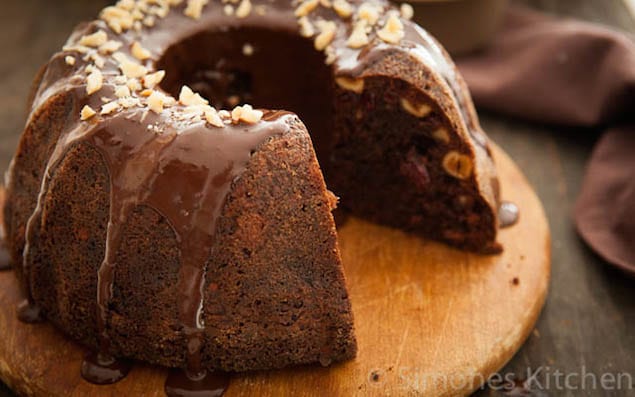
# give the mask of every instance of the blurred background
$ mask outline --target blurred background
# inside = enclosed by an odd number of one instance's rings
[[[588,249],[575,232],[571,217],[573,204],[579,191],[586,161],[598,136],[594,131],[583,131],[554,126],[533,124],[487,112],[479,111],[482,125],[492,139],[512,156],[523,170],[543,202],[552,230],[552,281],[547,303],[534,331],[524,346],[501,372],[526,373],[526,368],[547,367],[567,373],[585,370],[596,374],[626,372],[635,377],[635,280],[608,266]],[[15,150],[25,119],[25,104],[31,81],[37,70],[64,42],[77,22],[94,18],[101,8],[113,2],[105,0],[3,0],[0,15],[0,124],[0,173],[4,173]],[[455,54],[467,52],[476,47],[485,45],[503,16],[507,0],[441,0],[415,7],[423,25],[439,35]],[[554,15],[572,17],[605,25],[632,35],[635,31],[634,7],[630,0],[510,0],[509,4],[527,6]],[[549,392],[549,395],[575,396],[588,395],[635,396],[635,389],[609,392],[594,390]],[[0,397],[12,396],[11,392],[0,383]],[[487,389],[477,396],[503,395]],[[538,392],[518,395],[545,395]]]

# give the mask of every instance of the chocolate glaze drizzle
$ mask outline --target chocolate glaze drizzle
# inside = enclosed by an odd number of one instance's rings
[[[10,255],[5,245],[3,236],[1,236],[0,239],[0,271],[10,270],[12,268]]]

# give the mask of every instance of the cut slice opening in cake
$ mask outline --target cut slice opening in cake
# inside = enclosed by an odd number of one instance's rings
[[[166,70],[166,77],[161,84],[162,88],[176,96],[183,85],[191,87],[218,108],[230,108],[247,102],[257,107],[289,110],[298,114],[307,126],[328,186],[340,199],[340,208],[375,222],[407,230],[466,249],[489,253],[501,250],[496,242],[496,216],[490,203],[482,198],[477,180],[473,150],[457,132],[459,120],[453,119],[448,110],[449,104],[438,104],[428,93],[438,84],[420,70],[410,70],[402,65],[413,65],[402,58],[414,56],[404,51],[384,52],[368,61],[358,61],[357,70],[338,70],[338,65],[329,65],[323,52],[315,50],[313,41],[290,32],[257,27],[242,27],[219,31],[205,31],[188,37],[169,47],[157,64],[158,69]]]

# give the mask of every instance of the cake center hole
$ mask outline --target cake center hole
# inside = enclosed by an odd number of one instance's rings
[[[311,133],[319,158],[328,155],[328,144],[332,129],[333,107],[333,86],[331,69],[325,62],[324,54],[314,49],[312,41],[299,36],[294,32],[253,27],[246,27],[219,31],[206,31],[190,36],[169,48],[157,66],[167,72],[161,87],[177,97],[182,85],[187,85],[208,99],[211,105],[219,109],[230,109],[237,105],[248,103],[255,107],[291,111],[298,114]]]

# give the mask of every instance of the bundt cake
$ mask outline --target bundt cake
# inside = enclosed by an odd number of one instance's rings
[[[208,369],[239,371],[276,368],[303,363],[329,363],[353,358],[356,352],[352,315],[338,250],[332,212],[337,200],[326,188],[322,174],[347,211],[370,220],[481,253],[498,253],[497,233],[498,183],[486,136],[481,129],[463,81],[441,46],[410,19],[411,7],[394,8],[385,1],[309,0],[223,0],[122,0],[102,11],[99,20],[78,26],[66,44],[39,73],[34,84],[28,120],[7,178],[6,238],[17,275],[30,301],[22,313],[40,313],[72,338],[99,352],[100,364],[112,357],[132,358],[198,373]]]

